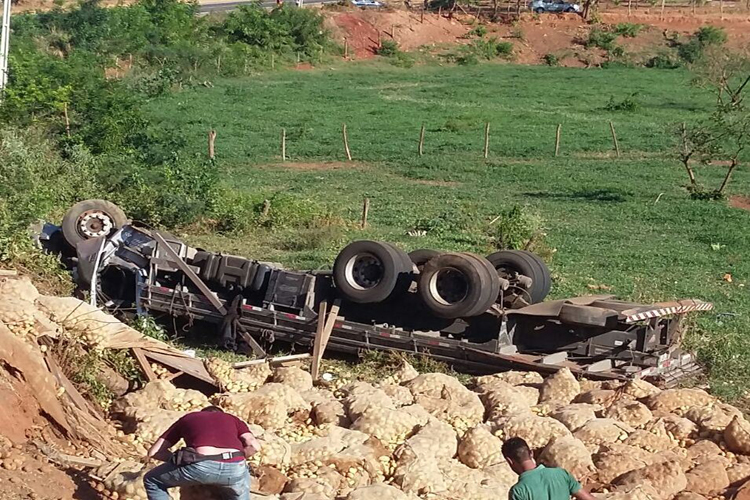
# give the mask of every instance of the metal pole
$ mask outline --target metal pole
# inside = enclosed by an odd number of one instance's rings
[[[8,65],[9,49],[10,27],[11,4],[11,0],[3,0],[3,11],[2,26],[0,32],[0,102],[2,99],[2,93],[4,90],[8,80]]]

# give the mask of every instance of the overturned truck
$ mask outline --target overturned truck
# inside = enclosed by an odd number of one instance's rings
[[[686,312],[711,310],[712,304],[694,299],[655,304],[630,303],[605,295],[544,301],[552,286],[549,270],[541,259],[529,251],[500,251],[484,257],[469,253],[418,250],[408,254],[391,243],[375,241],[354,241],[340,251],[330,271],[293,271],[265,262],[193,248],[166,232],[146,229],[132,224],[118,206],[104,200],[87,200],[74,205],[66,214],[61,225],[44,224],[38,242],[49,251],[59,253],[72,270],[79,287],[90,292],[91,302],[115,310],[135,310],[139,314],[163,314],[216,324],[216,334],[227,348],[235,348],[237,342],[249,344],[258,355],[265,355],[261,345],[280,341],[309,347],[326,322],[329,350],[353,353],[370,349],[424,354],[469,372],[486,373],[515,368],[551,372],[564,366],[590,378],[618,378],[649,377],[669,385],[700,370],[691,355],[681,350],[682,320]],[[333,312],[331,320],[324,318],[326,310]]]

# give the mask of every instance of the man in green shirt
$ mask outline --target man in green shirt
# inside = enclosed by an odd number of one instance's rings
[[[521,438],[515,437],[505,442],[502,447],[502,452],[511,468],[519,475],[519,480],[509,491],[509,500],[570,500],[571,495],[578,500],[597,500],[592,495],[582,488],[581,484],[567,471],[561,468],[548,468],[543,465],[537,465],[528,444]]]

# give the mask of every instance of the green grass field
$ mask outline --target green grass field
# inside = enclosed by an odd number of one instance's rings
[[[480,232],[494,217],[517,205],[543,222],[548,247],[557,249],[549,263],[554,275],[553,297],[602,292],[592,288],[603,284],[621,298],[649,301],[691,297],[714,301],[717,310],[701,315],[688,341],[709,365],[714,389],[729,397],[739,396],[750,383],[750,299],[744,285],[750,272],[750,260],[744,257],[750,242],[750,213],[730,207],[724,202],[693,201],[685,190],[686,175],[673,156],[676,123],[694,121],[711,110],[712,96],[691,86],[688,72],[639,69],[588,70],[487,64],[473,67],[427,66],[405,69],[377,63],[360,63],[310,71],[274,72],[250,79],[216,81],[214,87],[182,91],[150,103],[149,112],[157,123],[182,130],[190,138],[187,154],[205,155],[207,130],[217,129],[217,159],[228,183],[262,199],[281,192],[308,203],[335,223],[332,227],[255,229],[241,234],[219,236],[193,229],[188,237],[203,246],[307,268],[330,265],[338,249],[348,240],[382,237],[407,249],[428,248],[491,251],[490,240]],[[744,167],[737,172],[729,192],[750,195],[750,173]],[[706,184],[717,187],[725,168],[699,166],[699,175]],[[363,197],[371,198],[370,227],[363,232],[356,228]],[[618,102],[632,95],[639,106],[632,112],[606,110],[611,97]],[[342,122],[348,126],[353,163],[346,162],[341,137]],[[491,122],[490,159],[482,159],[484,122]],[[279,144],[281,128],[286,128],[289,160],[282,165]],[[623,156],[615,158],[608,122],[614,122]],[[420,124],[426,125],[425,156],[416,155]],[[555,127],[562,123],[561,156],[554,158]],[[431,228],[424,237],[410,237],[406,232],[421,227]],[[734,277],[731,283],[721,279],[727,272]]]

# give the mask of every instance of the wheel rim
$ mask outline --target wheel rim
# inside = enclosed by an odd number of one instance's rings
[[[454,268],[445,268],[438,271],[430,278],[429,287],[431,296],[438,302],[443,305],[449,306],[460,302],[465,299],[469,292],[469,284],[465,274]]]
[[[114,222],[108,214],[99,210],[92,210],[83,213],[78,219],[77,230],[80,235],[86,238],[95,238],[107,236],[111,232],[114,227]]]
[[[382,280],[384,275],[384,268],[382,262],[375,255],[368,253],[361,253],[354,256],[348,260],[345,269],[345,273],[346,279],[349,285],[358,290],[364,290],[373,288],[379,284]]]

